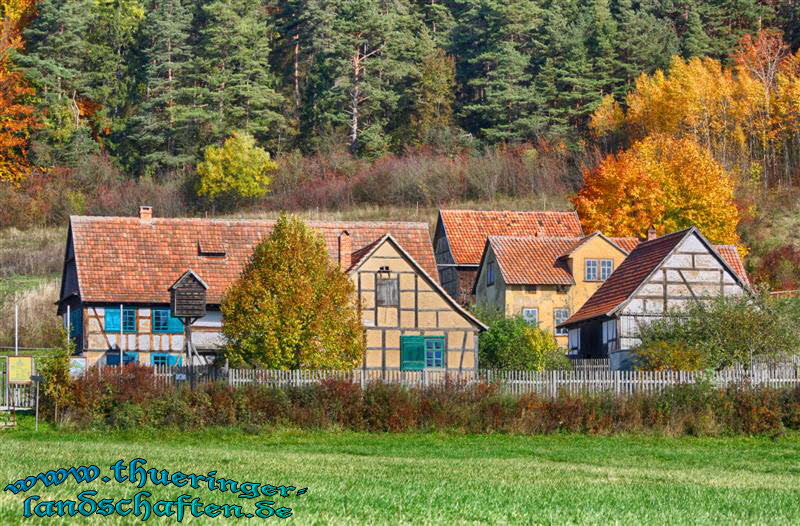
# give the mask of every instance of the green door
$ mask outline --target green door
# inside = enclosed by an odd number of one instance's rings
[[[425,338],[422,336],[401,336],[400,340],[401,352],[401,370],[410,371],[420,371],[424,369],[425,365]]]

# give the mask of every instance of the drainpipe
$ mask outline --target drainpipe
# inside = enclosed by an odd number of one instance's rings
[[[119,333],[119,340],[118,344],[119,352],[119,367],[121,368],[123,364],[123,354],[122,347],[123,331],[124,321],[123,316],[124,312],[123,309],[123,305],[121,302],[120,307],[120,315],[119,320],[120,324]]]

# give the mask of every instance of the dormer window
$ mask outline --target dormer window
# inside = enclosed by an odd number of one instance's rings
[[[198,255],[209,258],[224,258],[226,255],[226,251],[223,243],[219,243],[208,241],[198,241]]]

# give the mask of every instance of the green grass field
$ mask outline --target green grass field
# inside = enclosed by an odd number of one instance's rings
[[[110,465],[118,459],[146,458],[149,467],[200,474],[216,469],[216,476],[251,482],[309,488],[306,496],[278,498],[278,504],[293,508],[292,522],[304,524],[463,524],[467,523],[526,524],[800,524],[800,437],[794,435],[775,440],[742,438],[708,439],[697,438],[549,436],[471,436],[432,434],[405,434],[393,435],[286,431],[257,435],[232,432],[114,434],[102,433],[31,432],[24,429],[0,434],[0,479],[6,484],[26,476],[61,467],[95,464],[111,476]],[[24,495],[39,495],[45,500],[74,498],[83,489],[98,489],[98,498],[128,498],[138,491],[131,483],[98,482],[90,483],[69,482],[48,488],[38,486],[23,494],[2,493],[0,500],[0,524],[21,524]],[[246,512],[254,510],[254,501],[216,491],[147,485],[154,498],[173,499],[185,492],[206,503],[241,504]],[[77,517],[70,519],[47,518],[48,523],[112,524],[131,523],[135,517]],[[183,523],[222,523],[235,519],[188,517]],[[175,518],[151,518],[148,522],[173,523]]]

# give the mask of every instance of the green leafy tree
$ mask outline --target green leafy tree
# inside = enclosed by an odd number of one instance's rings
[[[362,362],[365,351],[365,341],[355,289],[351,280],[329,258],[323,239],[296,217],[282,215],[267,238],[257,246],[251,259],[241,276],[226,293],[221,306],[224,318],[223,331],[229,343],[225,350],[226,357],[233,363],[276,369],[350,369]]]
[[[59,423],[62,416],[59,412],[59,408],[67,404],[72,382],[69,372],[70,366],[69,360],[75,351],[75,345],[66,330],[62,330],[61,345],[42,358],[37,365],[37,371],[42,377],[43,396],[53,406],[54,422]]]
[[[796,301],[771,298],[764,290],[753,294],[719,297],[699,302],[694,302],[684,309],[674,310],[662,319],[642,327],[640,331],[642,353],[645,364],[660,363],[665,359],[655,359],[652,355],[660,348],[666,352],[676,354],[681,361],[691,361],[693,353],[699,351],[702,361],[702,368],[719,369],[736,363],[748,367],[755,361],[778,362],[797,355],[800,351],[800,330],[796,322],[800,308]]]
[[[254,137],[246,133],[234,132],[230,138],[226,139],[222,147],[210,146],[205,149],[204,160],[196,166],[199,177],[198,195],[216,200],[235,202],[242,198],[251,198],[263,196],[268,190],[271,179],[270,173],[277,170],[277,163],[271,160],[269,153],[257,145]]]
[[[553,335],[538,328],[532,326],[520,317],[496,317],[482,318],[489,325],[489,329],[481,334],[479,338],[479,362],[483,368],[514,370],[523,370],[542,371],[548,369],[563,369],[569,367],[569,363],[562,349],[560,349]]]

